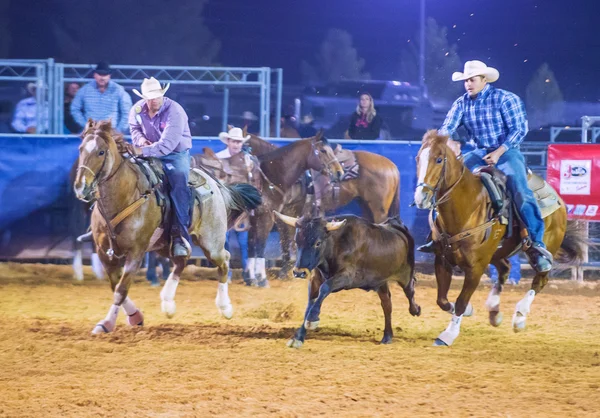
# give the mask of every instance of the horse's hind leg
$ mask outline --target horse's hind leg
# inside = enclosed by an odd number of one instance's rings
[[[492,265],[498,270],[498,280],[492,287],[487,299],[485,305],[489,313],[489,321],[492,326],[497,327],[500,325],[503,319],[503,315],[500,311],[500,295],[503,287],[510,273],[510,262],[506,259],[492,260]]]
[[[233,307],[228,292],[228,278],[230,254],[224,247],[224,238],[221,240],[209,235],[199,235],[198,244],[202,249],[205,255],[210,262],[217,266],[219,278],[218,289],[215,303],[220,313],[227,319],[231,319],[233,315]]]
[[[169,318],[173,317],[176,311],[176,305],[174,299],[181,275],[185,267],[188,258],[177,257],[173,259],[174,269],[169,275],[160,293],[161,301],[161,311]]]
[[[540,292],[544,288],[548,281],[548,272],[543,273],[537,273],[532,282],[531,289],[526,293],[525,297],[516,304],[515,311],[512,320],[513,331],[519,332],[525,329],[526,323],[526,318],[530,311],[531,306],[536,294]]]

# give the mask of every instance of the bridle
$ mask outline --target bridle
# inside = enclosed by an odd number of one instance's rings
[[[317,149],[315,141],[311,141],[311,150],[318,159],[323,165],[322,171],[327,172],[327,173],[331,179],[333,171],[331,168],[331,166],[336,163],[340,165],[339,161],[335,155],[334,151],[333,153],[333,148],[329,147],[332,149],[332,153],[333,157],[329,160],[327,162],[323,162],[319,156],[320,152],[319,149]],[[333,180],[336,181],[338,180]]]
[[[98,171],[96,173],[86,165],[80,164],[77,169],[77,175],[81,169],[86,170],[93,175],[93,179],[91,185],[91,196],[93,196],[96,192],[98,187],[102,184],[108,181],[117,174],[117,173],[123,165],[125,158],[122,158],[120,163],[116,170],[115,170],[107,177],[103,179],[99,179],[105,167],[108,155],[108,151],[105,151],[103,161]],[[92,201],[94,197],[90,197],[91,198],[87,200],[83,199],[81,200],[87,203]],[[95,135],[95,137],[100,137],[99,135]]]
[[[463,163],[461,173],[459,177],[455,183],[450,186],[442,196],[438,200],[438,193],[443,187],[446,183],[447,150],[445,150],[443,159],[442,164],[442,169],[436,185],[432,187],[428,184],[424,182],[419,183],[416,187],[422,187],[432,192],[432,205],[431,210],[435,210],[438,206],[450,199],[450,196],[453,190],[458,184],[461,180],[466,169]]]

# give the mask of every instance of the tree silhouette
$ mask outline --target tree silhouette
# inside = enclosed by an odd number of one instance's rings
[[[536,127],[545,126],[554,123],[562,123],[564,114],[564,98],[554,74],[547,63],[543,63],[534,74],[526,89],[526,104],[528,115],[528,119],[530,127]]]
[[[435,19],[427,18],[425,33],[426,50],[425,63],[425,81],[430,98],[451,101],[456,99],[463,90],[462,83],[451,82],[451,74],[462,69],[463,64],[457,52],[457,46],[449,44],[447,37],[447,28],[439,26]],[[400,68],[401,79],[408,81],[418,83],[419,65],[419,56],[420,38],[416,36],[401,53]]]
[[[370,74],[363,71],[365,64],[364,59],[358,57],[357,51],[353,46],[353,41],[351,35],[346,31],[339,29],[330,29],[321,45],[318,53],[316,57],[316,67],[305,61],[302,62],[301,71],[305,82],[314,84],[320,82],[339,82],[345,80],[363,80],[370,79]]]

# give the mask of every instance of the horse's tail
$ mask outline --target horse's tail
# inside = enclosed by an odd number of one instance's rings
[[[230,224],[238,218],[243,212],[255,209],[262,204],[262,197],[259,191],[252,185],[245,183],[237,183],[229,185],[224,185],[218,181],[219,186],[221,190],[228,213],[228,224]]]
[[[584,223],[575,221],[568,221],[567,225],[567,229],[559,250],[554,260],[561,266],[566,267],[582,264],[584,262],[584,258],[587,248],[594,247],[597,245],[587,238],[587,231]]]

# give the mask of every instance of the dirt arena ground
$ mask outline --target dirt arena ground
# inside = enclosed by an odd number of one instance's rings
[[[475,316],[463,320],[462,333],[452,348],[431,348],[432,341],[451,319],[436,307],[433,277],[420,275],[416,293],[423,312],[420,318],[411,317],[401,288],[392,287],[395,337],[393,345],[381,346],[383,316],[377,295],[356,290],[331,295],[323,305],[320,330],[311,332],[300,350],[286,348],[286,341],[301,322],[306,296],[306,281],[272,282],[272,289],[246,288],[237,279],[229,289],[236,313],[230,321],[220,318],[215,306],[216,284],[212,270],[190,267],[177,292],[177,315],[169,320],[160,312],[159,288],[151,288],[140,275],[129,294],[146,315],[144,328],[128,328],[122,312],[115,333],[93,337],[89,331],[106,313],[112,299],[107,283],[94,280],[87,269],[85,282],[73,282],[69,266],[22,264],[0,264],[0,417],[76,417],[117,416],[121,417],[256,416],[300,417],[319,416],[478,416],[483,417],[600,416],[600,288],[595,281],[582,286],[564,281],[555,281],[535,300],[526,333],[514,334],[509,325],[514,306],[529,286],[507,287],[502,300],[505,322],[497,330],[488,325],[483,304],[490,285],[482,284],[474,299]],[[458,295],[456,286],[450,296]]]

